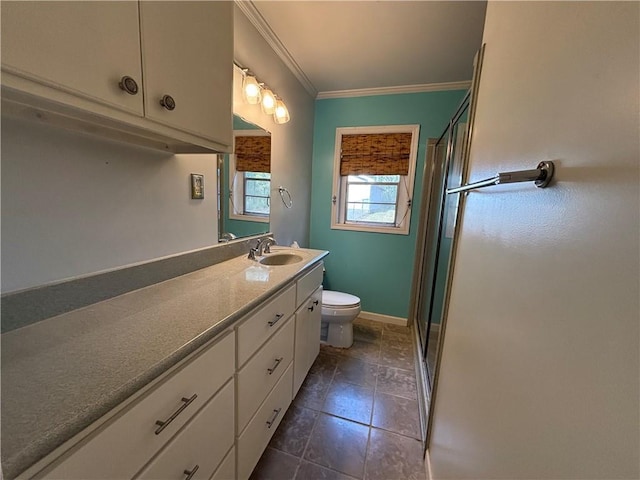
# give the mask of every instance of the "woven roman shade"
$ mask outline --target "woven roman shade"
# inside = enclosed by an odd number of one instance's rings
[[[236,171],[262,172],[266,173],[270,173],[271,141],[271,136],[235,136],[235,155]]]
[[[377,133],[375,134],[352,134],[342,135],[341,147],[340,176],[363,174],[378,175],[408,175],[412,137],[412,133]]]

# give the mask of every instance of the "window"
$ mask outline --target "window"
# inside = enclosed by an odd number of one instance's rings
[[[244,213],[251,215],[269,215],[270,173],[256,172],[244,172],[243,178],[244,184],[243,192],[244,206]]]
[[[235,141],[234,154],[230,156],[230,171],[229,218],[262,222],[269,222],[270,200],[270,162],[271,140],[270,136],[264,132],[251,130],[236,136]]]
[[[332,228],[337,229],[367,231],[385,233],[408,234],[409,230],[412,197],[419,132],[419,125],[390,126],[337,128],[335,145],[332,221]]]

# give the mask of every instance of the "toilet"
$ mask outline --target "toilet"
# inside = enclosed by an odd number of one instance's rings
[[[351,347],[353,340],[353,322],[361,311],[360,298],[350,294],[327,290],[323,290],[322,295],[321,334],[321,341],[334,347],[345,348]]]

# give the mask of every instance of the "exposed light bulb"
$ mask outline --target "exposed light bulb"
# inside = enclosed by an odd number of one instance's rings
[[[269,88],[265,88],[262,93],[262,100],[261,104],[262,110],[264,114],[271,115],[275,113],[276,105],[276,99],[273,93]]]
[[[243,84],[243,96],[246,102],[250,104],[256,104],[260,103],[261,97],[261,89],[255,77],[247,74],[244,79]]]
[[[290,116],[287,108],[283,101],[277,98],[276,105],[274,115],[274,121],[278,124],[282,124],[286,123],[290,120]]]

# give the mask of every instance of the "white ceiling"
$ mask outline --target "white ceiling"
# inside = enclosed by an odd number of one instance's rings
[[[254,1],[237,2],[242,10],[312,95],[325,92],[470,81],[474,55],[481,45],[486,5],[485,1]]]

